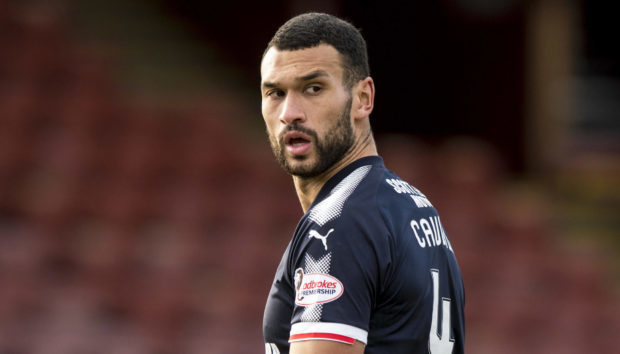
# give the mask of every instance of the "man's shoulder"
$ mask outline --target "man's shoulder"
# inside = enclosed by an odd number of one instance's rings
[[[390,170],[381,162],[371,165],[364,166],[364,176],[359,185],[351,196],[358,206],[362,201],[366,202],[360,206],[372,206],[377,203],[382,204],[398,204],[403,203],[409,205],[412,201],[417,208],[432,207],[432,205],[424,193],[413,184],[401,178],[394,172]]]
[[[413,185],[397,176],[393,173],[389,172],[384,177],[380,195],[383,199],[392,200],[409,204],[411,201],[418,208],[432,207],[432,205],[424,193]]]
[[[418,189],[385,167],[381,160],[368,160],[375,163],[361,164],[350,170],[330,191],[326,196],[312,207],[307,214],[307,218],[322,225],[336,219],[341,222],[370,219],[378,221],[387,215],[391,215],[398,210],[416,214],[417,210],[434,209],[427,197]]]
[[[359,203],[360,199],[368,198],[369,184],[372,184],[373,176],[377,167],[381,166],[371,159],[366,158],[355,162],[342,170],[327,183],[319,193],[317,199],[303,218],[321,225],[321,226],[341,218],[348,208]]]

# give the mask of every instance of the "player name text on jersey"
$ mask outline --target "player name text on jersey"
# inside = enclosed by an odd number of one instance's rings
[[[418,243],[421,248],[430,247],[434,247],[442,245],[448,248],[452,253],[453,251],[451,245],[447,237],[444,229],[440,221],[439,216],[433,216],[428,219],[424,218],[420,218],[419,220],[412,220],[410,224]]]

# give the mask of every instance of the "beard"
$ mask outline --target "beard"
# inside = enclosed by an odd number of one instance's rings
[[[352,103],[352,98],[349,98],[345,104],[344,108],[337,116],[335,122],[324,137],[320,138],[314,130],[294,124],[288,126],[278,139],[269,133],[269,138],[273,152],[280,166],[291,175],[304,178],[310,178],[319,176],[344,157],[354,143],[354,134],[350,119],[350,111]],[[286,147],[284,141],[284,135],[290,131],[298,131],[310,136],[315,148],[316,156],[314,163],[308,164],[296,164],[291,162],[286,155]],[[302,162],[311,158],[308,156],[293,156],[291,160]]]

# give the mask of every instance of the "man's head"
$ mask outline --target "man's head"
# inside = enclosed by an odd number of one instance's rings
[[[265,51],[264,56],[270,48],[274,47],[279,50],[296,50],[312,48],[322,44],[332,45],[340,54],[344,71],[344,83],[349,89],[358,81],[370,76],[366,43],[360,32],[350,23],[328,14],[320,13],[307,13],[292,18],[280,27],[269,43]]]
[[[285,23],[277,32],[264,53],[261,68],[262,111],[273,151],[283,168],[292,175],[304,178],[316,177],[340,163],[356,149],[365,131],[370,135],[368,116],[372,110],[374,99],[374,84],[369,76],[365,43],[358,31],[346,22],[329,15],[312,13],[298,16]]]

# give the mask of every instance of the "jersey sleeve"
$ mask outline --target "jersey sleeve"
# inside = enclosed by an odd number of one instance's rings
[[[389,265],[390,255],[385,227],[380,215],[372,205],[351,201],[341,216],[322,225],[311,223],[305,233],[300,249],[293,260],[294,268],[295,301],[291,324],[290,342],[305,340],[331,340],[351,344],[356,340],[367,343],[370,318],[385,270]]]

